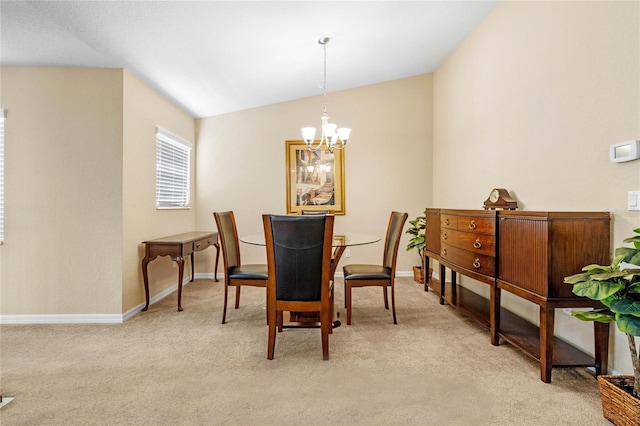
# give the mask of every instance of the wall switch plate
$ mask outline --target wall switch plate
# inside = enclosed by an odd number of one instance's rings
[[[628,209],[629,211],[634,210],[640,210],[640,191],[628,191]]]
[[[344,254],[346,258],[350,258],[350,249],[346,249],[344,253]]]

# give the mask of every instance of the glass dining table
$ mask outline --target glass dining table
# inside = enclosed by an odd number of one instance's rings
[[[334,235],[332,245],[334,249],[332,257],[330,274],[334,281],[335,272],[341,258],[347,248],[349,247],[370,244],[380,241],[380,236],[362,233],[349,233],[347,234]],[[290,313],[289,321],[285,321],[284,327],[317,327],[318,323],[317,316],[306,317],[300,313]],[[240,241],[247,244],[263,246],[266,245],[264,232],[242,236],[240,237]],[[339,319],[339,311],[334,308],[334,315],[333,328],[338,327],[341,323]]]

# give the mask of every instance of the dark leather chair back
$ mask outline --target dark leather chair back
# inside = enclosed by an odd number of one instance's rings
[[[299,301],[321,301],[321,283],[323,268],[323,259],[325,223],[325,215],[314,215],[306,217],[298,216],[277,216],[271,215],[271,227],[273,239],[275,262],[276,300]]]

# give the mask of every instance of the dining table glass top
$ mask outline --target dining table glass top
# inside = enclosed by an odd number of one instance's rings
[[[380,241],[380,236],[362,233],[349,233],[347,234],[337,234],[333,236],[333,247],[348,247],[374,243]],[[257,233],[255,234],[251,234],[240,237],[240,241],[248,244],[265,246],[265,237],[264,233]]]

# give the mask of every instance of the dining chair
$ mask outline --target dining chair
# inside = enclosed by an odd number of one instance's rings
[[[381,286],[383,291],[385,309],[389,309],[387,288],[391,287],[391,296],[393,320],[394,324],[397,324],[395,304],[395,295],[394,288],[397,254],[401,235],[403,227],[409,214],[394,211],[391,214],[386,235],[382,264],[351,264],[343,266],[347,311],[347,325],[351,325],[352,311],[352,288],[356,287],[375,286]]]
[[[236,289],[235,300],[235,309],[239,309],[241,286],[266,287],[268,277],[266,264],[250,264],[242,265],[241,260],[237,229],[233,211],[213,212],[220,237],[221,246],[223,253],[223,258],[225,271],[224,298],[222,324],[225,324],[226,318],[228,291],[229,287],[233,285]]]
[[[263,215],[263,220],[267,253],[268,276],[267,287],[268,342],[267,359],[273,360],[277,330],[281,330],[283,323],[283,311],[293,312],[319,312],[323,356],[323,360],[329,360],[329,337],[332,327],[333,299],[333,284],[330,274],[334,219],[334,215],[290,216]]]

